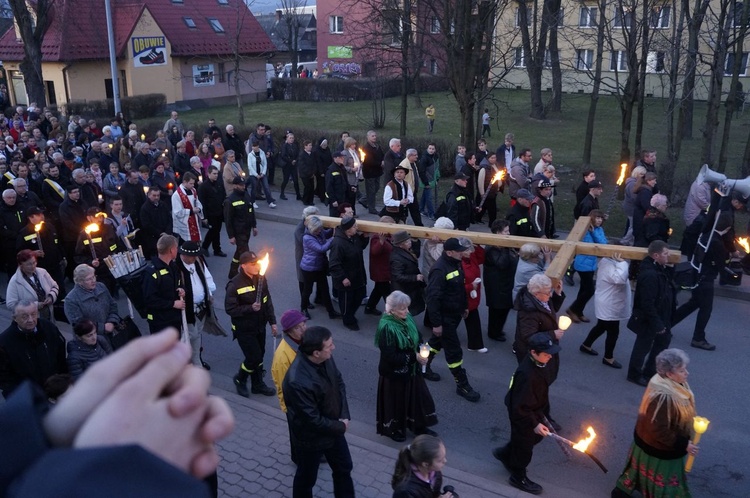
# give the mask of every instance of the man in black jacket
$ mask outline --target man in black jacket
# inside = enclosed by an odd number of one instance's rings
[[[66,186],[66,199],[60,204],[59,211],[59,217],[62,227],[62,237],[65,256],[69,264],[66,269],[66,277],[72,279],[74,264],[75,248],[78,237],[86,222],[86,215],[85,208],[80,201],[81,192],[79,186],[74,183]]]
[[[365,154],[365,158],[363,162],[363,175],[365,180],[366,200],[369,214],[377,214],[376,205],[376,195],[380,186],[380,178],[383,174],[384,170],[384,153],[380,145],[377,141],[377,133],[373,130],[367,131],[367,139],[362,148]]]
[[[520,363],[512,379],[510,387],[505,397],[505,401],[511,425],[511,436],[508,445],[494,449],[493,454],[511,474],[509,482],[512,486],[532,494],[541,494],[543,487],[527,478],[526,469],[532,458],[534,446],[551,432],[545,424],[545,415],[549,402],[549,384],[544,369],[554,354],[558,354],[561,349],[546,333],[541,332],[531,336],[529,340],[530,351]]]
[[[641,264],[637,282],[632,315],[627,327],[637,334],[630,359],[627,377],[628,381],[644,386],[648,385],[649,379],[656,373],[655,362],[656,356],[670,345],[672,320],[676,302],[671,273],[666,267],[669,256],[669,249],[667,244],[659,239],[648,245],[648,255]]]
[[[2,201],[0,205],[0,264],[5,271],[10,281],[17,268],[15,245],[17,237],[24,225],[24,218],[23,209],[17,202],[17,194],[11,187],[2,192]]]
[[[383,163],[383,184],[384,186],[393,179],[393,174],[396,166],[400,164],[404,157],[401,153],[401,141],[397,138],[392,138],[389,142],[389,150],[384,154]]]
[[[160,332],[167,327],[173,327],[179,332],[182,327],[181,311],[185,309],[184,290],[180,282],[180,276],[175,263],[178,252],[178,245],[177,238],[172,235],[162,235],[158,240],[157,245],[158,257],[153,259],[151,265],[145,269],[142,288],[144,300],[146,304],[147,318],[151,335]]]
[[[250,233],[257,237],[258,232],[254,208],[249,194],[246,190],[246,186],[242,177],[235,177],[232,181],[234,191],[223,201],[224,217],[226,229],[230,244],[235,245],[235,251],[230,266],[228,278],[233,278],[237,273],[240,262],[240,256],[249,250]]]
[[[123,202],[123,211],[129,214],[136,228],[141,228],[140,215],[141,209],[147,199],[146,194],[143,187],[139,181],[139,175],[137,170],[130,170],[127,174],[127,180],[121,187],[119,194]]]
[[[211,244],[213,247],[214,255],[222,257],[228,256],[221,249],[221,228],[224,220],[223,211],[223,203],[226,197],[223,181],[219,181],[219,170],[214,166],[209,166],[207,179],[198,187],[198,196],[200,201],[203,206],[203,211],[210,228],[206,234],[202,246],[205,255],[208,255],[208,249]]]
[[[574,210],[574,216],[577,220],[581,216],[587,216],[593,209],[599,209],[599,203],[598,198],[602,195],[603,189],[601,182],[597,180],[594,180],[588,183],[588,193],[576,206]]]
[[[329,216],[334,217],[339,217],[339,205],[346,202],[346,195],[348,188],[345,166],[345,154],[340,151],[333,152],[333,162],[327,170],[325,180],[325,194],[329,209]]]
[[[298,171],[303,187],[302,201],[304,205],[309,206],[314,205],[315,183],[316,168],[312,153],[312,142],[306,139],[303,143],[303,148],[298,157],[297,164]]]
[[[237,374],[232,378],[239,396],[250,397],[246,384],[249,375],[251,379],[251,393],[273,396],[277,391],[263,382],[264,371],[263,366],[266,338],[266,324],[270,324],[273,337],[277,336],[277,328],[273,304],[269,290],[267,279],[259,276],[260,268],[259,258],[254,252],[246,251],[239,257],[240,271],[227,283],[225,297],[225,310],[231,319],[233,336],[237,341],[243,353],[244,357]]]
[[[51,322],[39,318],[37,303],[28,301],[20,301],[13,311],[13,322],[0,335],[0,390],[5,398],[25,380],[31,380],[41,388],[51,375],[67,373],[65,346],[65,340],[57,327]]]
[[[28,224],[22,228],[16,240],[16,253],[24,249],[28,249],[35,252],[38,267],[45,269],[58,284],[60,291],[58,298],[58,303],[65,295],[64,278],[62,268],[64,258],[60,241],[53,225],[44,221],[44,216],[42,210],[36,207],[32,207],[27,212]],[[34,229],[37,224],[41,224],[38,232]]]
[[[141,207],[140,213],[141,227],[141,239],[145,257],[148,259],[157,254],[157,242],[162,235],[167,234],[172,234],[173,230],[173,221],[170,204],[160,202],[161,192],[160,187],[152,186],[148,189],[147,200]]]
[[[469,177],[461,172],[457,172],[454,177],[454,184],[450,191],[447,193],[445,201],[447,212],[446,216],[452,221],[456,229],[465,231],[469,228],[473,216],[475,212],[474,203],[468,192],[467,185]]]
[[[226,127],[226,135],[223,141],[223,144],[225,151],[234,150],[236,161],[242,164],[246,156],[245,148],[241,139],[235,132],[233,125],[229,124]]]
[[[533,194],[526,189],[519,189],[516,193],[516,202],[509,211],[506,217],[510,224],[510,233],[515,236],[534,237],[539,237],[531,220],[530,207],[536,198]]]
[[[335,347],[330,330],[316,326],[307,329],[299,347],[299,352],[288,370],[282,385],[284,400],[287,407],[287,416],[297,460],[297,469],[293,484],[293,497],[298,498],[312,498],[312,491],[317,479],[321,457],[325,456],[332,470],[334,493],[334,498],[351,498],[355,496],[354,485],[351,477],[352,459],[345,436],[350,420],[345,384],[332,356]]]
[[[352,217],[346,217],[341,220],[340,226],[335,229],[334,236],[329,255],[329,261],[330,273],[333,286],[338,292],[340,306],[344,324],[349,330],[358,331],[359,327],[355,314],[366,294],[367,277],[364,264],[363,252],[369,243],[369,238],[357,233],[356,219]]]
[[[431,363],[437,353],[444,348],[446,361],[457,385],[456,393],[472,402],[477,402],[481,395],[473,389],[468,381],[466,371],[463,367],[463,354],[457,332],[457,328],[463,318],[468,315],[468,302],[464,283],[465,279],[461,261],[471,246],[462,246],[458,238],[449,238],[444,244],[444,251],[432,267],[429,273],[426,293],[427,311],[433,334],[429,340],[430,354],[424,378],[433,381],[439,381],[441,376],[431,370]]]

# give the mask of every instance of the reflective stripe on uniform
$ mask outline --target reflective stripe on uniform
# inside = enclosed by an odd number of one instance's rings
[[[244,201],[240,200],[238,201],[234,201],[232,204],[232,206],[237,206],[244,205],[245,203]]]
[[[91,241],[94,243],[98,243],[102,242],[102,238],[100,237],[96,237],[98,238],[93,238]],[[83,241],[84,245],[89,245],[89,241],[90,240],[86,239]]]
[[[332,172],[332,176],[339,176],[340,174],[340,172]]]
[[[24,237],[25,242],[26,241],[29,241],[35,239],[36,239],[37,235],[35,234],[31,234]]]
[[[448,365],[449,369],[457,368],[461,366],[463,362],[463,360],[461,360],[455,363],[449,363]]]
[[[246,293],[255,291],[255,287],[253,286],[245,286],[247,287],[239,288],[237,290],[237,294],[240,295]]]
[[[264,296],[263,299],[263,303],[264,305],[267,301],[268,299],[268,296]]]
[[[456,270],[452,272],[447,274],[446,275],[445,279],[448,280],[450,280],[454,278],[459,276],[459,272],[460,271]]]
[[[114,244],[109,247],[110,252],[111,251],[115,251],[113,250],[117,249],[117,244]]]
[[[457,203],[459,201],[465,200],[467,198],[464,196],[457,196],[456,199]]]
[[[148,314],[147,315],[147,320],[153,321],[152,320],[154,319],[153,316],[154,315]]]
[[[524,224],[528,222],[528,219],[526,218],[522,218],[524,219],[519,219],[516,223],[516,225],[519,225]]]
[[[166,269],[161,269],[159,272],[160,275],[166,275],[170,272]]]

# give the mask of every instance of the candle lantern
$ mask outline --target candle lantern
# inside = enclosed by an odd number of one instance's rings
[[[419,354],[422,358],[426,359],[429,358],[430,351],[430,347],[428,343],[421,343],[419,349]],[[426,365],[422,365],[422,373],[426,373]]]
[[[558,327],[560,330],[565,331],[569,328],[572,322],[571,318],[565,315],[563,315],[559,317],[558,322]]]
[[[697,446],[701,438],[701,435],[706,432],[710,421],[704,417],[696,416],[694,418],[693,428],[695,433],[692,443]],[[687,473],[691,472],[694,462],[695,456],[691,454],[687,458],[685,466],[685,472]]]

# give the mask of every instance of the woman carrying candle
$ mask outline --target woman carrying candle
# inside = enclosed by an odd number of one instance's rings
[[[656,358],[656,374],[651,378],[641,401],[632,444],[629,453],[626,465],[611,494],[613,498],[630,497],[637,491],[641,495],[655,498],[679,496],[690,497],[684,469],[684,458],[687,454],[696,455],[699,449],[691,440],[695,405],[694,396],[687,382],[689,357],[681,349],[665,349]]]
[[[379,375],[376,409],[377,433],[390,437],[393,441],[402,442],[407,438],[405,432],[408,428],[416,435],[422,434],[437,435],[427,427],[437,424],[434,401],[417,365],[425,365],[428,359],[419,355],[420,334],[409,311],[410,297],[401,291],[393,291],[386,300],[386,310],[380,320],[375,337],[375,344],[380,350]]]

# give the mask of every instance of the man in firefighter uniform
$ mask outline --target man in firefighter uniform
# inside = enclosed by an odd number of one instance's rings
[[[110,255],[124,248],[114,230],[112,225],[103,223],[105,215],[95,207],[91,207],[86,211],[87,227],[95,225],[99,227],[87,235],[85,227],[80,233],[76,243],[74,260],[76,265],[85,264],[92,266],[95,270],[97,280],[103,283],[115,298],[116,282],[104,261]]]
[[[237,176],[232,181],[234,191],[224,200],[224,218],[226,225],[226,229],[230,244],[234,245],[236,249],[231,262],[228,279],[231,279],[236,276],[240,265],[239,256],[249,251],[250,232],[256,237],[258,233],[254,210],[250,195],[246,190],[244,178]]]
[[[463,364],[463,354],[457,332],[457,328],[463,318],[468,315],[468,302],[464,283],[465,279],[461,261],[465,254],[472,246],[462,246],[458,238],[449,238],[444,244],[444,250],[429,272],[426,292],[427,310],[433,333],[428,342],[431,350],[424,378],[433,381],[440,381],[440,375],[432,371],[431,363],[437,353],[444,348],[446,360],[457,385],[457,394],[472,402],[477,402],[480,398],[480,394],[474,390],[469,383]]]
[[[265,351],[266,333],[266,323],[270,324],[273,337],[277,336],[277,328],[273,305],[266,277],[259,276],[260,266],[257,255],[249,250],[239,257],[240,268],[236,275],[227,283],[225,298],[225,310],[231,319],[233,336],[237,341],[245,357],[233,379],[238,394],[244,397],[249,397],[247,381],[249,375],[251,379],[251,393],[273,396],[277,391],[263,382],[263,360]]]
[[[180,284],[179,273],[174,261],[178,253],[178,245],[177,238],[171,235],[162,235],[157,242],[158,257],[153,259],[151,264],[145,271],[143,282],[143,295],[146,305],[147,317],[150,333],[157,333],[168,327],[173,327],[179,332],[182,327],[182,320],[181,311],[185,309],[184,290]]]

